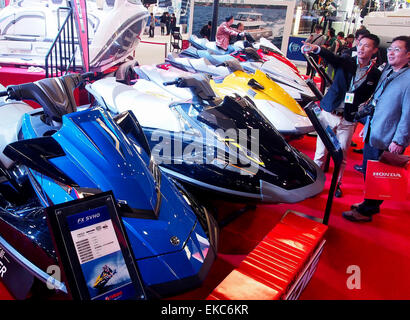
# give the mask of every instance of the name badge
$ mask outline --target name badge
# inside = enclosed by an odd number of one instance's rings
[[[352,104],[354,100],[354,93],[346,93],[344,102],[347,103]]]

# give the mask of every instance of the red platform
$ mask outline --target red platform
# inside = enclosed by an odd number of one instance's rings
[[[282,219],[266,236],[255,249],[250,252],[237,268],[232,271],[214,290],[206,299],[211,300],[264,300],[297,299],[312,276],[317,264],[318,258],[325,242],[323,239],[327,226],[288,211]]]

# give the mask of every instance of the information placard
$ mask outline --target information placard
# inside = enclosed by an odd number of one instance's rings
[[[145,299],[145,295],[132,254],[129,248],[126,236],[120,218],[119,218],[112,193],[108,192],[48,208],[47,213],[50,227],[66,278],[69,290],[74,299],[89,300]]]

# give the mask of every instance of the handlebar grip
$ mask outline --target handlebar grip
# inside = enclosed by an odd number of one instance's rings
[[[82,79],[85,80],[94,80],[98,78],[100,76],[101,72],[89,72],[81,74]]]
[[[177,85],[179,83],[180,79],[175,79],[177,80],[171,81],[163,82],[163,85],[166,86],[173,85]]]

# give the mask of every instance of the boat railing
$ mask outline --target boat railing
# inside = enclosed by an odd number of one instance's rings
[[[59,14],[63,11],[67,11],[67,15],[62,23],[56,36],[45,58],[46,77],[61,76],[67,74],[69,70],[75,70],[75,35],[73,13],[73,9],[70,7],[60,7],[57,14]]]

